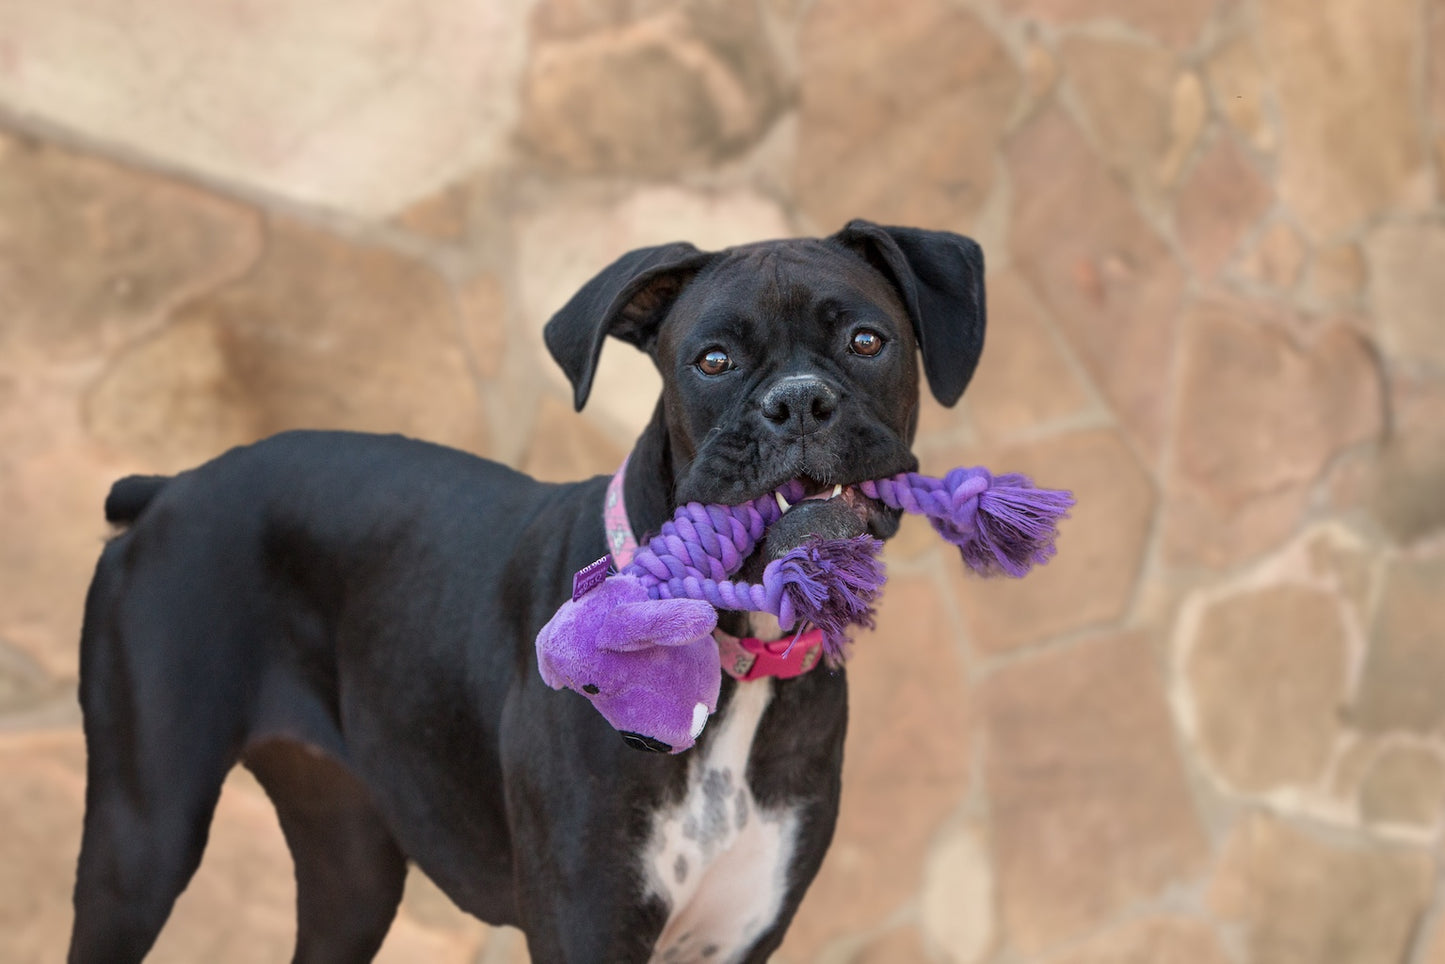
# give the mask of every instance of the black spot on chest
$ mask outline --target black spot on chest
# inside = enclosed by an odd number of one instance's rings
[[[709,768],[704,774],[701,782],[702,798],[701,813],[689,813],[684,822],[683,831],[684,836],[706,846],[718,843],[727,835],[730,822],[728,805],[735,793],[733,772],[730,768]],[[741,798],[742,792],[739,788],[737,792]]]

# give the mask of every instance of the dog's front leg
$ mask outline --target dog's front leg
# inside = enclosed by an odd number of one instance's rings
[[[513,691],[503,716],[502,741],[507,803],[516,863],[517,903],[533,964],[582,964],[599,961],[640,964],[649,960],[667,917],[667,907],[645,887],[643,852],[651,829],[651,819],[671,782],[680,782],[684,762],[678,757],[631,750],[581,695],[549,690],[534,678]]]

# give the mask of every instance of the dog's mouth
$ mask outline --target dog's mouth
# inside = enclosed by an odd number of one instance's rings
[[[772,496],[782,513],[781,517],[770,525],[755,550],[744,563],[735,578],[752,583],[760,582],[768,564],[812,539],[843,540],[870,533],[878,537],[890,536],[897,526],[897,512],[868,497],[852,484],[824,483],[806,476],[786,481],[772,490]],[[754,635],[769,639],[782,635],[775,619],[768,615],[722,612],[718,626],[736,636]]]
[[[831,540],[852,538],[867,533],[885,537],[896,527],[896,518],[889,522],[895,511],[868,497],[856,485],[828,484],[805,476],[785,481],[771,492],[781,512],[781,517],[769,526],[763,539],[745,564],[741,576],[746,579],[758,576],[767,564],[815,537]]]
[[[830,484],[804,476],[784,482],[773,491],[773,496],[784,517],[806,505],[806,514],[812,514],[818,507],[815,503],[825,503],[831,515],[853,515],[866,530],[876,514],[887,510],[881,503],[864,495],[856,485]]]

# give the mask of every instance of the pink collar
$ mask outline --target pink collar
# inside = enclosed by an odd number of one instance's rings
[[[795,638],[787,637],[771,642],[752,637],[738,638],[715,628],[713,634],[718,644],[723,670],[740,682],[771,676],[781,679],[793,678],[811,670],[819,663],[823,648],[823,631],[815,627],[800,634]]]
[[[717,629],[713,633],[718,645],[723,670],[740,682],[767,677],[786,679],[804,674],[818,665],[823,649],[823,632],[815,627],[795,636],[767,642],[753,637],[738,638]],[[617,571],[631,563],[639,547],[627,513],[624,492],[624,481],[627,462],[626,457],[609,483],[604,502],[603,520],[607,543]]]
[[[624,493],[624,481],[628,458],[624,458],[622,464],[609,482],[604,503],[603,519],[607,543],[617,571],[631,563],[639,547],[628,517]]]

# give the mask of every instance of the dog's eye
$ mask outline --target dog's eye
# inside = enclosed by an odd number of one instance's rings
[[[884,339],[877,332],[867,329],[861,329],[853,335],[850,345],[850,349],[853,353],[864,356],[875,356],[881,351],[884,345]]]
[[[703,374],[712,376],[721,374],[733,368],[732,361],[726,352],[719,348],[710,348],[697,359],[696,365]]]

